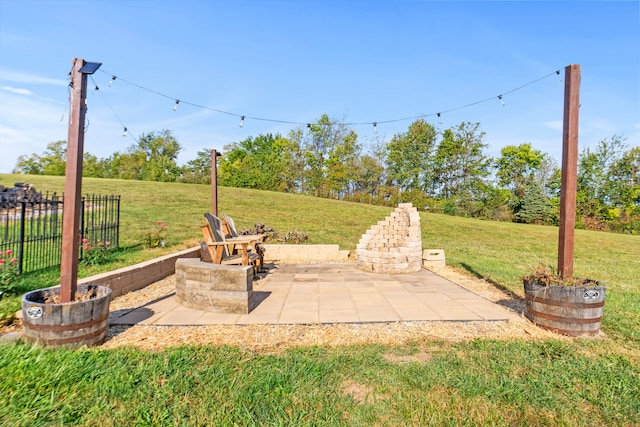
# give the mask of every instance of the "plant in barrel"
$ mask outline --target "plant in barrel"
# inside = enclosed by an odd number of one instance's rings
[[[549,268],[538,268],[534,273],[523,278],[526,303],[525,316],[540,327],[562,334],[572,336],[586,336],[599,334],[602,318],[606,290],[606,286],[592,279],[573,277],[574,242],[576,207],[578,149],[578,128],[580,65],[573,64],[565,67],[565,84],[563,130],[562,177],[560,200],[560,216],[558,250],[558,263],[557,274]]]

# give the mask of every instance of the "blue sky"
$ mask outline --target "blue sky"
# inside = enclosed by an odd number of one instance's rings
[[[68,139],[68,75],[74,56],[104,64],[89,82],[85,151],[102,158],[128,149],[140,134],[169,128],[183,147],[178,163],[194,159],[199,149],[222,149],[227,144],[264,133],[287,133],[301,124],[315,121],[323,114],[348,123],[366,123],[352,126],[365,148],[406,130],[413,120],[385,121],[422,116],[441,130],[465,122],[480,123],[490,155],[498,156],[502,146],[526,143],[561,160],[564,66],[581,64],[580,150],[616,134],[625,137],[629,146],[640,146],[640,9],[638,1],[328,1],[310,0],[236,1],[66,0],[0,0],[0,173],[12,171],[20,154],[42,153],[50,142]],[[504,107],[496,97],[526,84],[522,89],[503,95]],[[176,98],[184,101],[173,111]],[[123,125],[131,134],[123,138]],[[241,114],[248,117],[240,128]],[[112,74],[119,77],[109,86]],[[467,108],[457,108],[485,100]]]

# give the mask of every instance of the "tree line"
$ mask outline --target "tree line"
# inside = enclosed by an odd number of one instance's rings
[[[422,119],[414,121],[406,131],[395,135],[387,141],[364,148],[354,129],[323,114],[315,123],[289,131],[289,135],[263,134],[226,145],[218,162],[218,184],[225,186],[287,192],[365,203],[394,206],[400,202],[411,202],[421,210],[495,220],[539,224],[558,224],[559,217],[560,170],[556,159],[526,143],[504,146],[498,158],[486,155],[488,145],[478,123],[465,122],[441,131]],[[640,147],[628,148],[622,137],[614,135],[599,142],[594,149],[586,148],[579,154],[577,209],[577,227],[640,234]],[[89,153],[84,154],[83,176],[94,177],[193,183],[211,183],[211,150],[201,149],[194,158],[181,167],[176,162],[181,146],[169,130],[144,134],[124,153],[117,152],[102,160]],[[58,141],[48,145],[44,154],[20,155],[14,172],[28,174],[65,175],[66,141]]]

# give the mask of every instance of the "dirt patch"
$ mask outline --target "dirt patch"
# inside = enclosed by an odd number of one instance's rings
[[[340,387],[342,394],[351,397],[355,402],[359,404],[374,403],[378,400],[380,400],[381,396],[376,395],[372,387],[367,385],[350,380],[345,380]]]
[[[98,293],[97,288],[90,288],[84,291],[80,290],[76,291],[74,299],[70,302],[83,302],[91,300],[96,298],[99,296]],[[62,302],[60,297],[60,293],[49,290],[43,292],[42,301],[37,301],[46,304],[61,304]]]
[[[393,363],[401,364],[412,363],[423,363],[430,362],[433,358],[432,354],[423,350],[411,355],[398,355],[387,353],[384,356],[385,360],[389,361]]]

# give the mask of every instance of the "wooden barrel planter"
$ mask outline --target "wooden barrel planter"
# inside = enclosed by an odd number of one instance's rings
[[[561,334],[575,337],[584,336],[591,336],[599,334],[600,330],[605,300],[606,286],[593,281],[594,286],[576,286],[544,285],[531,280],[524,280],[524,286],[526,302],[525,316],[539,327]]]
[[[50,346],[67,346],[75,348],[83,346],[93,346],[102,344],[105,339],[108,323],[109,308],[112,290],[106,286],[96,285],[78,285],[76,296],[77,301],[66,303],[52,303],[47,301],[52,294],[59,296],[60,288],[54,287],[34,291],[24,294],[22,300],[23,340]],[[84,294],[85,298],[81,298]]]

